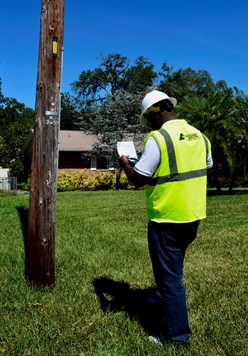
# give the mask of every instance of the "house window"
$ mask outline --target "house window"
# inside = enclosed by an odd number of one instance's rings
[[[109,170],[114,170],[114,160],[112,159],[108,159],[108,164],[107,165]]]
[[[97,159],[95,155],[92,155],[91,158],[91,170],[96,170],[97,166]]]
[[[102,156],[91,155],[91,170],[101,169],[105,169],[109,168],[109,164],[107,158]]]

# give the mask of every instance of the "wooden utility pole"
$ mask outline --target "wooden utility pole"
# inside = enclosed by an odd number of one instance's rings
[[[33,139],[32,166],[31,182],[29,206],[27,239],[26,244],[25,272],[27,280],[33,285],[42,286],[52,286],[55,282],[55,208],[57,185],[58,153],[58,142],[60,115],[60,89],[61,83],[62,61],[63,30],[64,24],[64,0],[42,0],[38,65],[38,71],[36,93],[36,104],[35,108],[36,116],[36,122]]]

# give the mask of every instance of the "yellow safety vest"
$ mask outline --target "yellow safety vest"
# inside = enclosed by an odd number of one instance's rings
[[[152,131],[146,138],[145,143],[150,136],[154,137],[160,149],[160,163],[146,188],[146,193],[147,211],[148,219],[157,222],[163,222],[182,223],[195,221],[206,217],[206,197],[207,175],[207,157],[211,149],[209,140],[198,130],[190,125],[184,120],[176,120],[165,123],[160,130]]]

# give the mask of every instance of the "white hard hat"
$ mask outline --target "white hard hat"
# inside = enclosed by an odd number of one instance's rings
[[[154,104],[166,99],[170,101],[173,105],[173,107],[175,107],[177,103],[177,101],[175,98],[171,97],[170,97],[166,94],[162,92],[157,90],[154,90],[145,95],[144,99],[142,101],[141,106],[141,110],[140,123],[144,125],[148,124],[147,123],[147,117],[144,115],[151,106],[154,105]]]

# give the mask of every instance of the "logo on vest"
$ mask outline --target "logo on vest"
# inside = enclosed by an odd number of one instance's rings
[[[196,133],[189,134],[185,134],[181,133],[179,139],[180,140],[184,140],[191,141],[199,139],[199,135]]]

